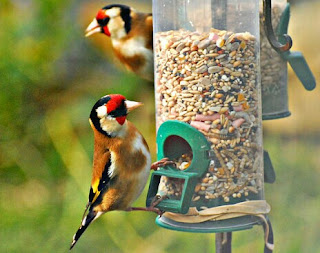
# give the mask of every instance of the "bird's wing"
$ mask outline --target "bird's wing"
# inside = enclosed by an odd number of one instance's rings
[[[95,160],[93,168],[93,176],[92,183],[90,189],[88,202],[82,218],[82,221],[80,226],[73,238],[73,240],[70,249],[71,250],[74,246],[83,233],[85,231],[92,221],[99,217],[103,212],[95,212],[92,208],[99,196],[101,192],[107,188],[109,183],[113,176],[111,169],[111,155],[109,151],[105,151],[101,157],[98,155],[99,159]]]
[[[106,189],[112,177],[111,168],[111,156],[109,151],[104,153],[103,157],[101,157],[95,164],[94,162],[93,171],[93,177],[91,185],[89,194],[88,201],[83,217],[86,215],[86,212],[91,205],[96,201],[100,194],[102,190]]]
[[[97,198],[102,190],[103,189],[105,189],[111,178],[109,170],[110,170],[111,164],[111,159],[109,158],[107,162],[105,164],[104,168],[102,172],[101,177],[97,178],[93,185],[91,185],[89,196],[89,202],[93,203]]]

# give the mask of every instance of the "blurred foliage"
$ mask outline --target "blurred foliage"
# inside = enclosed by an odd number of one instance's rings
[[[155,158],[154,102],[152,85],[114,66],[107,38],[98,35],[92,38],[83,38],[84,29],[98,8],[104,5],[104,1],[89,2],[85,1],[39,0],[1,0],[0,5],[0,83],[1,87],[0,100],[0,236],[0,252],[66,252],[72,237],[78,226],[86,201],[91,173],[91,159],[93,148],[92,133],[88,123],[88,117],[91,107],[97,99],[108,93],[121,93],[132,99],[144,102],[145,106],[129,117],[145,135]],[[271,218],[274,225],[277,252],[320,252],[318,211],[320,206],[319,191],[316,186],[320,178],[319,154],[320,150],[318,127],[313,123],[310,131],[305,131],[309,121],[319,120],[314,113],[319,106],[318,90],[308,94],[308,100],[300,96],[308,93],[296,85],[290,87],[290,96],[300,99],[291,102],[292,118],[266,123],[265,145],[270,154],[277,172],[277,182],[273,185],[266,185],[266,198],[273,207]],[[112,212],[105,215],[91,226],[75,248],[74,252],[214,252],[214,236],[210,234],[195,234],[170,231],[157,227],[154,223],[155,215],[150,213],[134,213]],[[233,246],[235,252],[255,252],[263,246],[263,233],[259,226],[252,230],[234,233]],[[304,52],[318,78],[319,56],[313,55],[318,39],[303,40],[294,29],[298,44],[296,49]],[[298,28],[304,21],[305,12],[309,12],[319,21],[316,12],[320,7],[318,3],[292,10],[300,23],[293,22]],[[319,36],[313,32],[317,29],[316,22],[309,22],[310,29],[300,29],[299,33],[306,33],[308,37]],[[150,1],[131,1],[137,9],[150,10]],[[312,108],[311,117],[304,118],[303,108]],[[143,206],[146,194],[146,190],[135,205]],[[297,82],[291,73],[290,81]]]

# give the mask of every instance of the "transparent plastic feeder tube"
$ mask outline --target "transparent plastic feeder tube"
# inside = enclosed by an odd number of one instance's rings
[[[194,189],[191,205],[198,208],[211,207],[251,200],[263,199],[263,165],[261,95],[259,52],[260,48],[259,33],[259,1],[253,0],[153,0],[154,28],[155,82],[156,112],[157,129],[164,122],[170,120],[177,120],[189,124],[203,134],[210,144],[211,150],[204,159],[210,159],[210,164],[199,180]],[[179,198],[181,186],[179,180],[172,180],[163,176],[158,191],[173,198]],[[187,170],[192,160],[192,151],[177,157],[170,157],[176,164],[177,171]]]
[[[286,117],[290,115],[288,107],[288,99],[287,84],[288,78],[287,61],[282,58],[280,54],[273,49],[269,42],[264,30],[263,21],[263,12],[261,7],[260,12],[260,36],[261,54],[260,58],[261,66],[261,76],[262,98],[262,107],[263,119],[274,119]],[[272,26],[276,34],[279,32],[279,25],[281,21],[281,17],[287,5],[287,0],[273,0],[272,3],[271,13],[272,17]]]

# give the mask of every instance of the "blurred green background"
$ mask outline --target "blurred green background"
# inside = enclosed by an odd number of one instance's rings
[[[102,1],[64,0],[1,0],[0,5],[0,110],[0,252],[67,252],[73,235],[79,225],[86,202],[90,182],[93,145],[93,136],[88,121],[89,112],[97,99],[108,93],[123,93],[127,98],[145,102],[145,106],[128,117],[145,134],[155,161],[155,130],[153,88],[146,82],[118,67],[110,50],[110,42],[103,34],[84,38],[84,30],[95,15],[97,10],[110,2]],[[289,68],[289,89],[291,117],[264,123],[265,147],[269,152],[276,170],[277,180],[273,185],[265,185],[265,197],[272,207],[270,216],[274,227],[276,252],[320,252],[320,214],[320,142],[319,87],[311,92],[306,91]],[[74,249],[75,252],[214,252],[214,235],[174,232],[158,227],[154,222],[155,214],[136,212],[110,212],[91,225]],[[320,3],[316,1],[292,1],[292,15],[289,32],[294,42],[293,50],[302,51],[318,81],[320,80],[320,55],[318,50],[320,17]],[[233,233],[233,252],[263,252],[263,235],[261,227],[256,227],[251,230]],[[116,1],[127,4],[143,11],[151,11],[151,1],[129,1]],[[145,205],[146,189],[135,205]]]

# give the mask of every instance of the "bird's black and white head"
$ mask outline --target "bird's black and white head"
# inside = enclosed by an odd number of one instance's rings
[[[110,137],[120,136],[122,132],[124,132],[126,125],[126,118],[128,113],[136,108],[141,106],[143,103],[132,101],[126,100],[125,96],[118,94],[110,94],[112,95],[107,95],[98,100],[93,107],[91,111],[89,120],[91,124],[95,129],[101,133]]]
[[[95,33],[99,32],[116,39],[120,39],[126,36],[130,32],[131,28],[131,13],[133,10],[129,7],[125,5],[117,4],[111,4],[113,5],[108,5],[99,10],[96,16],[87,28],[86,31],[86,35],[87,37]]]

